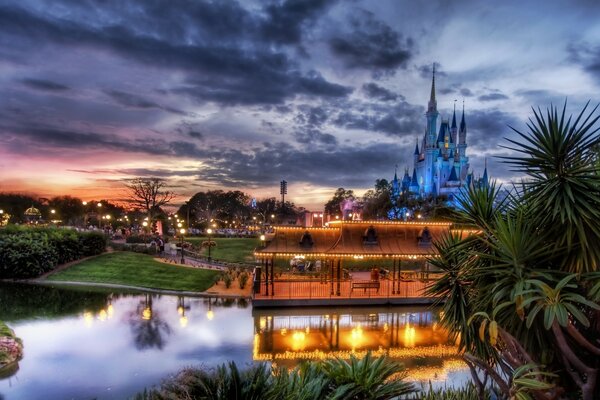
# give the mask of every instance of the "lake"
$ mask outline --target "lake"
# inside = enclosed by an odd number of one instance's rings
[[[231,360],[243,365],[264,361],[283,366],[293,367],[303,360],[316,360],[334,356],[347,358],[352,354],[360,355],[369,350],[377,355],[386,354],[403,362],[409,370],[409,379],[421,382],[432,381],[433,385],[462,385],[469,380],[468,370],[456,354],[456,348],[438,326],[439,312],[425,307],[330,308],[253,310],[249,301],[217,298],[197,298],[61,288],[55,287],[0,283],[0,320],[4,320],[24,342],[24,355],[16,370],[0,371],[0,399],[120,399],[127,398],[188,366],[215,366]]]

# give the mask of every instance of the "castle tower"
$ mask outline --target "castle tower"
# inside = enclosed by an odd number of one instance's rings
[[[434,147],[435,145],[436,134],[437,118],[439,114],[437,110],[437,103],[435,93],[435,62],[433,65],[432,82],[429,102],[428,103],[428,108],[426,114],[427,125],[426,132],[426,147]]]
[[[460,180],[464,181],[466,180],[469,167],[468,158],[466,155],[467,142],[466,141],[467,129],[465,120],[464,101],[463,99],[463,107],[461,120],[460,124],[459,135],[458,133],[459,139],[457,148],[458,148],[460,163]]]
[[[451,142],[455,144],[457,143],[457,132],[456,113],[456,101],[455,99],[454,106],[453,115],[451,129]]]

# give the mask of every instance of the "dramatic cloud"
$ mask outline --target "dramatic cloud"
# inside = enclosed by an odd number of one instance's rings
[[[347,66],[351,68],[365,68],[375,73],[380,72],[393,72],[399,67],[405,67],[407,62],[411,58],[414,41],[410,38],[404,39],[399,33],[383,22],[375,18],[373,13],[365,11],[360,11],[351,19],[351,32],[330,39],[329,44],[332,51],[344,60]]]
[[[480,101],[485,101],[483,102],[490,101],[505,100],[509,98],[509,97],[501,93],[490,93],[488,94],[479,96],[478,99]]]
[[[25,85],[29,87],[38,90],[47,91],[54,92],[52,91],[60,92],[65,91],[70,89],[68,86],[58,83],[47,80],[39,79],[27,78],[20,81]]]
[[[536,6],[514,1],[490,4],[483,2],[434,2],[291,0],[246,1],[182,0],[177,2],[102,0],[41,2],[32,0],[7,0],[0,7],[0,190],[36,192],[44,196],[69,193],[91,198],[93,192],[104,195],[130,176],[163,176],[187,194],[200,189],[224,187],[269,194],[284,176],[293,187],[311,187],[319,194],[290,193],[290,198],[307,207],[322,207],[323,194],[342,186],[360,191],[371,187],[376,178],[391,177],[395,164],[411,166],[415,140],[422,137],[426,124],[424,116],[430,93],[432,66],[436,63],[436,97],[441,120],[451,118],[454,104],[461,110],[464,102],[468,132],[468,155],[476,175],[482,169],[484,159],[508,151],[497,146],[511,133],[508,124],[523,130],[531,107],[563,103],[568,97],[568,112],[576,112],[600,91],[600,42],[598,38],[600,3],[559,0],[545,4],[544,19],[532,18],[539,12]],[[500,162],[488,161],[490,175],[507,180],[515,177]],[[319,204],[306,204],[299,200],[308,196]]]
[[[394,101],[398,99],[398,95],[374,83],[370,82],[371,83],[364,84],[362,88],[364,92],[369,98],[376,99],[383,101]]]

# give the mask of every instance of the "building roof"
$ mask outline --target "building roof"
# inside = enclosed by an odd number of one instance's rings
[[[407,258],[417,258],[434,255],[435,251],[432,242],[439,238],[445,233],[450,231],[451,223],[426,221],[426,222],[366,221],[332,221],[327,228],[274,227],[274,233],[267,235],[267,243],[265,247],[256,251],[257,256],[265,255],[282,257],[307,256],[330,258],[382,258],[386,257]],[[306,244],[310,241],[302,238],[308,232],[312,241],[312,247]]]

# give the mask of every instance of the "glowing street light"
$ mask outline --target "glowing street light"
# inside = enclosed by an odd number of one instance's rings
[[[186,232],[187,231],[183,228],[179,229],[180,235],[181,255],[181,264],[183,264],[185,263],[184,256],[184,235]],[[181,225],[180,223],[179,225]]]
[[[100,202],[98,202],[97,205],[97,207],[102,207],[102,203]]]
[[[51,212],[50,210],[51,214],[55,214],[56,212],[56,210],[52,209],[51,208]]]
[[[211,235],[213,232],[213,230],[209,228],[206,231],[206,232],[208,236],[208,260],[210,263],[211,259]]]
[[[83,201],[82,204],[85,206],[88,204],[87,201]]]

